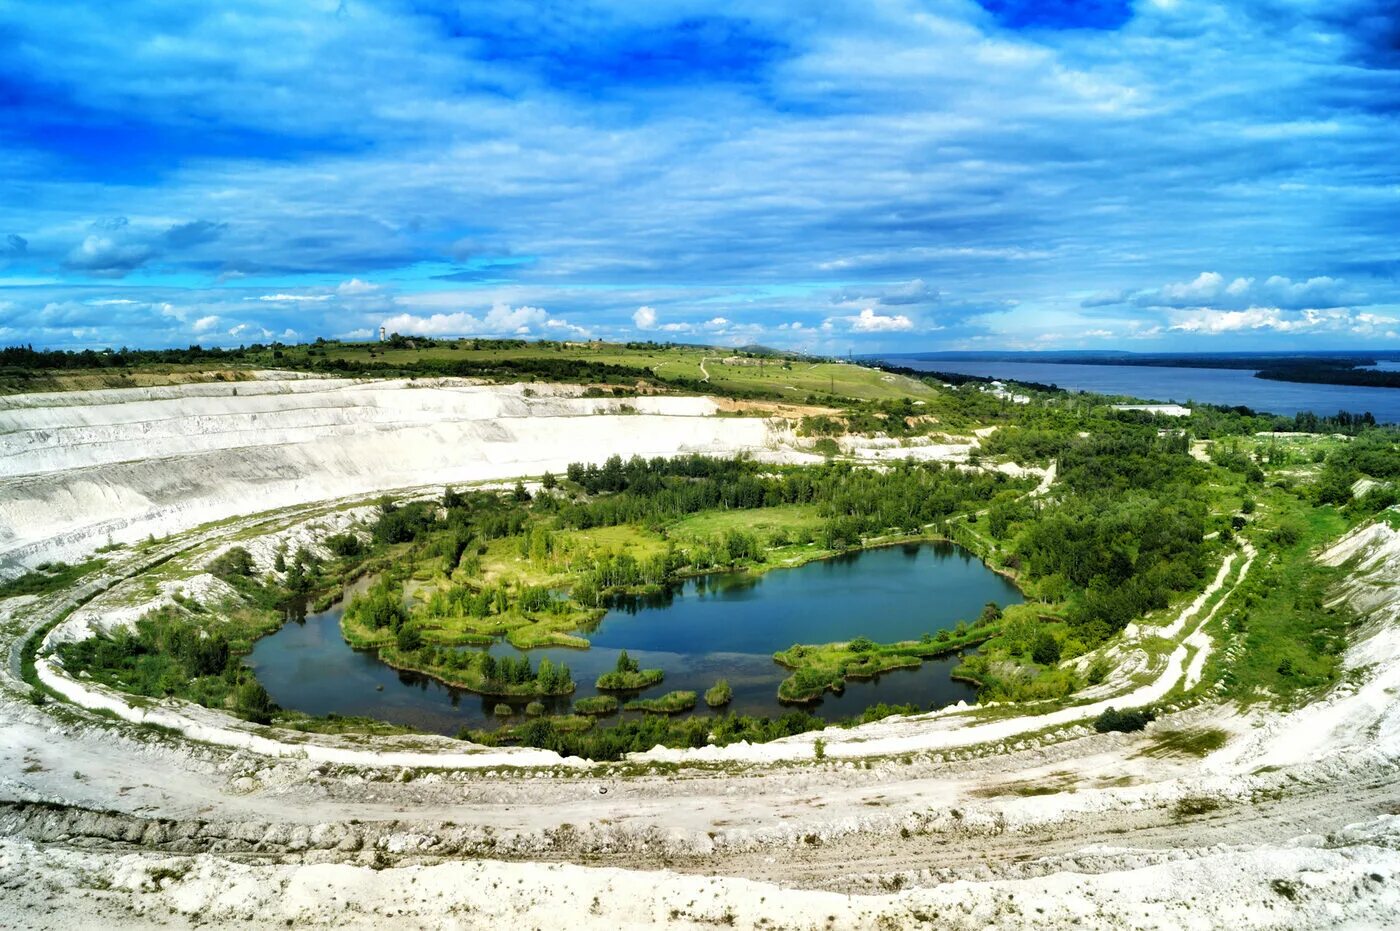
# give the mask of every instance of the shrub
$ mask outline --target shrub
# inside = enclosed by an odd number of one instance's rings
[[[705,700],[708,707],[715,708],[722,707],[729,704],[733,698],[733,691],[726,679],[719,679],[705,694]]]
[[[1146,725],[1155,719],[1155,713],[1146,708],[1132,709],[1119,711],[1109,707],[1094,720],[1094,728],[1098,733],[1117,732],[1135,732],[1144,729]]]
[[[358,536],[352,533],[343,533],[330,536],[324,542],[326,547],[335,555],[341,557],[352,557],[360,555],[363,551],[363,545]]]
[[[396,645],[399,651],[406,653],[413,653],[422,647],[423,641],[420,631],[415,627],[404,624],[399,630],[396,636]]]
[[[1050,632],[1042,632],[1037,636],[1032,649],[1032,659],[1040,665],[1051,666],[1058,664],[1061,658],[1061,645]]]
[[[208,566],[210,573],[223,580],[228,581],[235,577],[247,577],[251,575],[254,569],[254,563],[250,554],[244,547],[232,547],[210,562]]]

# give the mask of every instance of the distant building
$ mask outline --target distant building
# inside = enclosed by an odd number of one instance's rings
[[[1129,411],[1141,411],[1165,416],[1178,417],[1187,417],[1191,415],[1191,408],[1175,404],[1116,404],[1111,406],[1116,410]]]
[[[378,333],[378,338],[380,342],[384,342],[386,339],[386,329],[384,326],[380,326]]]

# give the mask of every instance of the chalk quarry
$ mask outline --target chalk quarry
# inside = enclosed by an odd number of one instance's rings
[[[745,454],[799,462],[807,455],[783,418],[723,415],[708,397],[587,398],[571,386],[309,379],[269,373],[257,381],[0,398],[0,578],[114,544],[153,543],[112,549],[102,571],[68,592],[0,600],[0,635],[7,657],[0,680],[0,925],[18,928],[167,927],[577,927],[928,928],[1394,927],[1400,919],[1400,534],[1385,520],[1362,526],[1317,556],[1348,571],[1333,597],[1366,619],[1347,654],[1344,682],[1321,701],[1286,711],[1229,708],[1199,683],[1205,657],[1236,648],[1206,631],[1224,599],[1261,559],[1246,543],[1218,568],[1205,594],[1116,645],[1125,674],[1102,683],[1084,706],[1041,716],[963,707],[750,746],[652,751],[612,765],[433,737],[335,737],[270,731],[182,701],[136,701],[66,673],[46,646],[130,618],[161,597],[136,583],[156,564],[188,588],[206,584],[201,562],[235,537],[256,553],[389,491],[521,478],[612,455]],[[1169,712],[1140,734],[1097,734],[1087,724],[1098,709],[1162,699]],[[1208,726],[1228,732],[1224,746],[1204,756],[1146,753],[1165,732]],[[35,699],[24,646],[36,646],[32,674],[67,701]],[[919,454],[960,461],[975,439]],[[1170,641],[1160,655],[1141,646],[1149,635]]]

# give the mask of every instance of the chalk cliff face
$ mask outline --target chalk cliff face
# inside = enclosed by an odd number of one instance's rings
[[[669,456],[687,452],[726,454],[763,449],[775,439],[775,426],[759,418],[714,417],[714,402],[700,397],[583,398],[573,386],[484,386],[459,380],[373,381],[271,378],[253,382],[24,395],[0,398],[0,579],[46,560],[76,558],[107,542],[130,542],[233,516],[295,504],[420,485],[498,479],[563,470],[570,461],[601,461],[611,455]]]

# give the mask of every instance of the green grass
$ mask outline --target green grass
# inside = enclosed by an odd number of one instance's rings
[[[632,710],[658,714],[677,714],[691,710],[697,705],[697,692],[685,690],[671,692],[659,697],[644,699],[640,698],[629,701],[624,705],[625,710]]]
[[[1254,569],[1221,609],[1225,633],[1241,639],[1242,649],[1226,669],[1219,651],[1209,661],[1209,674],[1219,677],[1229,697],[1245,703],[1261,700],[1295,701],[1326,690],[1337,682],[1341,669],[1341,656],[1353,618],[1344,607],[1327,607],[1329,590],[1345,572],[1318,564],[1313,557],[1318,548],[1342,535],[1349,524],[1335,508],[1309,506],[1287,492],[1267,487],[1261,490],[1259,514],[1249,533],[1261,550]],[[1298,541],[1285,547],[1269,542],[1274,531],[1284,525],[1298,532]]]
[[[708,707],[715,708],[727,706],[733,700],[733,690],[726,679],[720,679],[709,689],[705,693],[705,701]]]
[[[868,679],[892,669],[918,667],[924,659],[945,655],[985,641],[996,635],[999,629],[995,623],[968,627],[961,632],[949,631],[943,640],[938,637],[885,644],[874,643],[864,638],[818,645],[796,645],[773,655],[775,662],[795,671],[780,684],[778,694],[779,700],[790,703],[804,703],[816,701],[827,690],[840,692],[848,679]]]
[[[42,595],[49,594],[73,587],[80,579],[106,566],[106,560],[100,558],[73,565],[61,562],[43,565],[35,570],[0,584],[0,598],[5,598],[23,595]]]
[[[614,696],[608,694],[577,699],[573,704],[573,711],[578,714],[593,715],[606,715],[615,713],[619,707],[619,700]]]
[[[717,510],[698,513],[676,522],[669,527],[670,536],[678,539],[713,538],[733,529],[756,534],[763,539],[771,538],[774,533],[781,531],[789,533],[799,530],[818,531],[824,522],[815,505],[783,505],[758,509],[738,510]]]
[[[442,360],[479,363],[506,360],[556,360],[565,358],[646,369],[661,382],[702,383],[720,391],[767,395],[801,403],[810,396],[875,400],[905,397],[926,398],[936,396],[937,390],[915,380],[852,364],[766,358],[760,366],[755,358],[738,365],[735,350],[705,347],[629,347],[617,344],[588,344],[563,348],[558,344],[530,345],[500,349],[471,349],[469,340],[454,344],[411,349],[385,349],[374,346],[374,362],[408,367],[419,361]],[[368,348],[332,347],[325,355],[358,363],[368,362]]]
[[[599,676],[595,683],[595,687],[601,691],[638,691],[658,684],[664,680],[664,670],[656,669],[643,669],[636,672],[622,672],[616,671],[605,673]]]
[[[1183,729],[1164,730],[1154,734],[1153,741],[1148,747],[1139,752],[1139,756],[1158,758],[1172,756],[1190,756],[1203,757],[1225,745],[1229,736],[1226,731],[1215,728],[1185,728]]]

